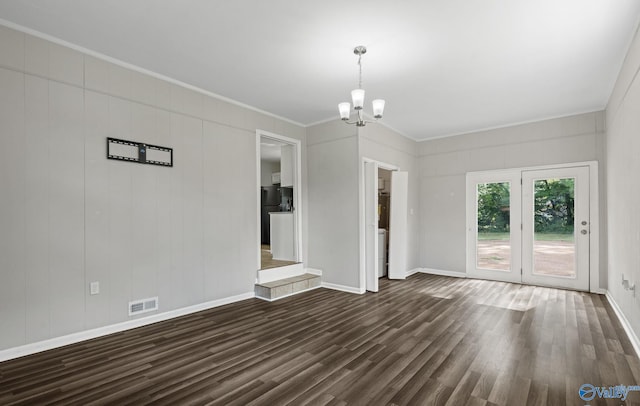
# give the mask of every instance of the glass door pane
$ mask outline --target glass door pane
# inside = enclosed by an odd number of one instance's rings
[[[510,201],[510,182],[496,182],[494,183],[480,183],[476,185],[477,209],[476,268],[509,272],[511,268],[511,257],[510,218],[511,214]]]
[[[533,274],[541,275],[576,278],[575,259],[576,251],[574,230],[575,206],[575,178],[548,178],[535,180],[533,184],[534,206],[534,217]]]
[[[589,167],[583,166],[526,171],[522,171],[522,279],[525,283],[582,290],[589,290],[590,238],[590,224]]]

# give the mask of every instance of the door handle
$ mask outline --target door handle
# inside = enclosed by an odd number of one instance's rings
[[[589,232],[585,229],[583,229],[582,231],[581,229],[581,234],[585,235]]]

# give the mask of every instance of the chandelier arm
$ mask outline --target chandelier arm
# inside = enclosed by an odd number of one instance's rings
[[[375,123],[379,121],[379,119],[374,117],[374,121],[364,119],[361,114],[363,114],[361,110],[356,111],[357,117],[356,121],[349,121],[345,119],[341,120],[345,123],[351,125],[355,125],[363,127],[367,124],[371,123]]]
[[[379,121],[378,119],[374,119],[374,121],[365,120],[359,121],[352,121],[342,120],[345,124],[354,125],[365,126],[366,124],[375,123]]]

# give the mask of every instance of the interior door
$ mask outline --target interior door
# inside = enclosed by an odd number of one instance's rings
[[[378,292],[378,245],[377,241],[378,235],[377,230],[378,226],[377,205],[378,207],[377,196],[377,174],[378,172],[377,163],[365,161],[364,165],[365,185],[365,270],[366,290],[374,292]]]
[[[407,237],[408,229],[407,224],[408,188],[408,172],[402,171],[391,171],[391,178],[390,214],[389,235],[389,254],[388,279],[406,279],[407,270]]]
[[[513,282],[521,282],[521,245],[520,218],[521,196],[520,186],[521,172],[517,171],[503,171],[492,173],[467,174],[467,268],[470,275],[477,278]]]
[[[522,223],[523,237],[523,247],[522,280],[526,283],[589,291],[589,248],[590,244],[589,173],[589,167],[563,168],[522,172],[523,219]]]

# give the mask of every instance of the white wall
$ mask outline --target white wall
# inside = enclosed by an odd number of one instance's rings
[[[420,175],[420,211],[421,215],[420,238],[421,263],[427,268],[446,271],[465,272],[466,251],[465,176],[466,172],[599,160],[599,175],[601,216],[600,255],[601,287],[606,287],[606,224],[604,172],[604,112],[596,112],[446,138],[420,143],[419,171]]]
[[[640,79],[640,35],[637,31],[625,60],[606,110],[607,126],[606,151],[607,157],[608,220],[609,249],[609,279],[608,290],[630,324],[636,335],[640,338],[640,185],[637,180],[640,169]],[[624,290],[621,283],[622,275],[632,283],[636,284],[635,298],[631,291]]]
[[[408,216],[407,257],[407,271],[421,267],[419,251],[419,230],[420,224],[419,187],[418,158],[417,153],[419,144],[381,125],[370,124],[360,129],[359,134],[360,149],[359,147],[360,158],[367,158],[393,165],[409,173],[408,200],[407,212]],[[364,174],[360,173],[362,182]],[[387,183],[386,187],[391,186]]]
[[[331,122],[307,128],[309,219],[309,252],[308,263],[310,267],[322,270],[323,282],[354,290],[360,290],[359,267],[358,141],[355,127],[346,125],[342,121],[337,120]]]
[[[309,196],[310,213],[309,224],[309,266],[323,270],[323,282],[362,293],[365,288],[360,272],[360,184],[362,180],[361,165],[363,157],[373,159],[392,165],[409,172],[409,203],[408,211],[409,215],[408,256],[407,260],[408,270],[419,267],[418,241],[419,229],[417,158],[414,154],[417,148],[417,143],[390,130],[383,126],[371,124],[363,128],[345,125],[342,121],[337,120],[308,128],[307,139],[308,144]]]
[[[0,231],[0,350],[128,320],[127,301],[159,295],[160,312],[252,292],[257,269],[257,225],[256,128],[302,140],[302,156],[306,158],[305,128],[101,60],[23,33],[0,26]],[[174,148],[174,168],[106,160],[106,138],[110,136]],[[100,281],[101,294],[89,296],[89,282]],[[305,214],[302,230],[307,234]]]

